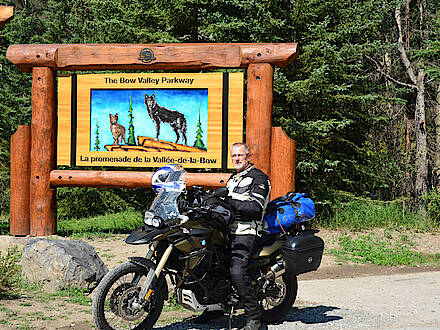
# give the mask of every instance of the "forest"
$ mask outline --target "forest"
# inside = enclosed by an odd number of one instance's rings
[[[0,5],[15,5],[14,17],[0,32],[0,216],[9,217],[9,198],[10,138],[19,125],[31,124],[31,75],[22,73],[6,58],[6,49],[13,44],[42,43],[163,43],[298,42],[300,57],[286,68],[275,68],[273,126],[281,126],[297,144],[296,191],[305,192],[317,202],[321,222],[326,222],[341,204],[354,200],[387,205],[395,203],[405,210],[439,223],[440,217],[440,0],[175,0],[163,1],[141,0],[0,0]],[[57,190],[58,218],[76,218],[131,209],[143,210],[153,194],[145,189],[124,190],[119,189],[61,188]]]

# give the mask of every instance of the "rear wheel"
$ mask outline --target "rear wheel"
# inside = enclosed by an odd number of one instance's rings
[[[136,308],[136,303],[138,300],[138,295],[148,273],[148,269],[144,267],[130,263],[126,263],[116,267],[108,273],[102,280],[98,286],[93,301],[93,319],[98,329],[149,329],[153,327],[161,313],[166,295],[167,294],[165,281],[161,277],[156,283],[156,287],[152,288],[153,292],[145,305],[141,308]],[[148,262],[150,267],[154,270],[154,263]]]
[[[260,304],[262,308],[262,321],[266,323],[273,323],[282,319],[291,309],[296,299],[298,285],[297,284],[297,277],[291,273],[284,273],[283,275],[270,282],[268,286],[266,287],[264,292],[260,292]]]

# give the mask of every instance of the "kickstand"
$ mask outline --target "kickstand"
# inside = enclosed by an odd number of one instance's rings
[[[234,310],[234,306],[231,306],[229,314],[229,330],[232,330],[232,318]]]

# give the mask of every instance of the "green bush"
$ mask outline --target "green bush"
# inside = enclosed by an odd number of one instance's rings
[[[4,296],[9,294],[13,291],[20,280],[20,267],[19,263],[21,256],[21,254],[16,246],[13,247],[8,249],[6,256],[2,256],[0,251],[0,296]]]
[[[58,219],[64,220],[73,219],[80,219],[113,213],[130,210],[143,211],[147,210],[153,199],[154,195],[151,189],[121,189],[87,188],[71,187],[67,188],[57,188],[57,211]]]
[[[440,189],[434,189],[430,191],[423,197],[423,199],[428,215],[431,221],[435,222],[436,224],[440,225]]]
[[[0,171],[0,215],[9,215],[10,199],[10,187],[9,176],[9,172],[1,170]]]
[[[10,226],[9,217],[5,218],[7,217],[3,218],[0,214],[0,235],[9,235],[10,233]]]
[[[76,188],[61,188],[57,189],[57,205],[58,219],[78,219],[111,213],[116,213],[125,210],[130,209],[130,204],[123,199],[111,189],[87,188]]]

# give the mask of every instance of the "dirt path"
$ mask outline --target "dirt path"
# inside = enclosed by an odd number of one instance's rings
[[[72,298],[55,296],[33,290],[25,290],[17,298],[9,300],[0,300],[0,329],[89,329],[93,328],[90,300],[83,301],[83,305],[70,302]],[[433,271],[440,271],[439,267],[389,267],[366,264],[355,264],[348,262],[342,262],[334,257],[328,255],[324,255],[321,266],[316,272],[300,275],[300,286],[302,281],[326,279],[346,279],[351,278]],[[126,262],[129,256],[142,256],[146,253],[144,245],[135,246],[124,244],[125,235],[116,235],[110,238],[103,239],[85,240],[93,246],[110,270],[121,263]],[[402,235],[408,235],[416,251],[428,253],[440,253],[440,235],[405,233],[387,233],[388,237],[395,235],[397,239]],[[171,323],[186,317],[190,317],[194,313],[169,311],[161,313],[161,324]],[[327,249],[336,247],[341,232],[324,230],[318,234],[323,238]],[[4,254],[7,239],[0,239],[0,251]],[[383,231],[378,230],[369,234],[376,235],[384,235]]]

